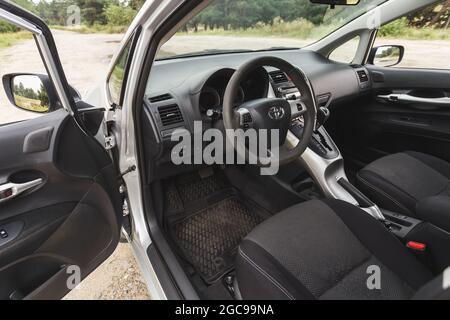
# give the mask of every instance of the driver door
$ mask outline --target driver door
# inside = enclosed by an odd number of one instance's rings
[[[34,119],[0,125],[0,299],[60,299],[113,253],[118,243],[122,219],[122,200],[118,188],[116,168],[105,149],[84,127],[63,71],[50,30],[39,18],[8,2],[0,1],[0,18],[23,28],[33,33],[54,90],[62,108]]]

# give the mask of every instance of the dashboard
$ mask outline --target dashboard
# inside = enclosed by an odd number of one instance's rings
[[[221,114],[223,101],[226,88],[231,78],[235,71],[235,69],[225,68],[219,70],[211,75],[206,82],[201,90],[199,97],[199,109],[202,116],[209,118],[214,113]],[[267,73],[265,69],[259,68],[251,73],[241,84],[238,90],[238,94],[235,98],[234,102],[237,106],[245,102],[265,97],[267,97],[268,87],[269,82]]]
[[[171,151],[174,144],[171,140],[172,133],[177,129],[185,129],[193,133],[195,121],[202,121],[204,129],[221,124],[222,107],[225,90],[234,72],[243,64],[252,59],[263,56],[273,56],[281,58],[300,68],[309,77],[318,106],[331,108],[370,92],[372,82],[369,74],[365,67],[358,65],[351,65],[334,62],[315,52],[299,49],[264,52],[253,52],[214,55],[179,59],[156,61],[147,84],[142,117],[142,125],[144,133],[145,154],[149,168],[150,179],[164,178],[185,169],[171,164]],[[282,71],[269,67],[255,69],[242,83],[235,99],[236,106],[251,100],[268,97],[284,97],[299,92]]]

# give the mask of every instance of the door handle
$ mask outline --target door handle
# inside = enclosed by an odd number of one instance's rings
[[[11,200],[12,199],[26,191],[38,186],[42,184],[44,179],[40,178],[38,179],[23,183],[8,183],[1,185],[0,186],[0,203]]]
[[[377,98],[383,100],[391,102],[408,103],[419,103],[433,105],[443,107],[450,107],[450,98],[448,97],[430,98],[424,98],[420,97],[412,96],[408,94],[390,94],[388,95],[378,95]]]

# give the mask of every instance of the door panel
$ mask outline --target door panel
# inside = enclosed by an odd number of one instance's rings
[[[402,89],[415,90],[422,89],[426,90],[443,89],[449,90],[450,86],[449,82],[450,76],[450,70],[428,69],[414,69],[382,67],[367,65],[367,68],[372,76],[373,86],[374,90],[385,89]]]
[[[331,130],[338,136],[338,142],[351,165],[357,169],[385,155],[410,150],[431,154],[450,162],[450,104],[446,103],[450,101],[450,71],[444,70],[386,68],[371,66],[367,66],[373,83],[373,89],[371,94],[342,109],[337,111],[329,125]]]
[[[375,150],[379,150],[380,154],[391,153],[408,150],[412,150],[431,154],[444,159],[450,162],[450,71],[443,70],[406,69],[368,67],[373,80],[373,95],[372,100],[365,109],[363,117],[372,134],[369,138],[370,143]]]
[[[121,223],[121,203],[117,185],[115,168],[103,147],[79,128],[72,117],[63,109],[35,119],[0,126],[0,185],[11,183],[20,184],[41,179],[41,183],[6,201],[0,202],[0,230],[4,230],[7,236],[0,241],[0,299],[47,298],[60,298],[69,291],[66,282],[71,273],[66,272],[68,266],[75,265],[80,267],[82,279],[93,270],[112,253],[118,242]]]

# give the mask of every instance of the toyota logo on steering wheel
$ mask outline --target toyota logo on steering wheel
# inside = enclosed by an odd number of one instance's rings
[[[275,120],[279,120],[283,118],[285,114],[284,108],[276,106],[270,108],[268,114],[271,119]]]

